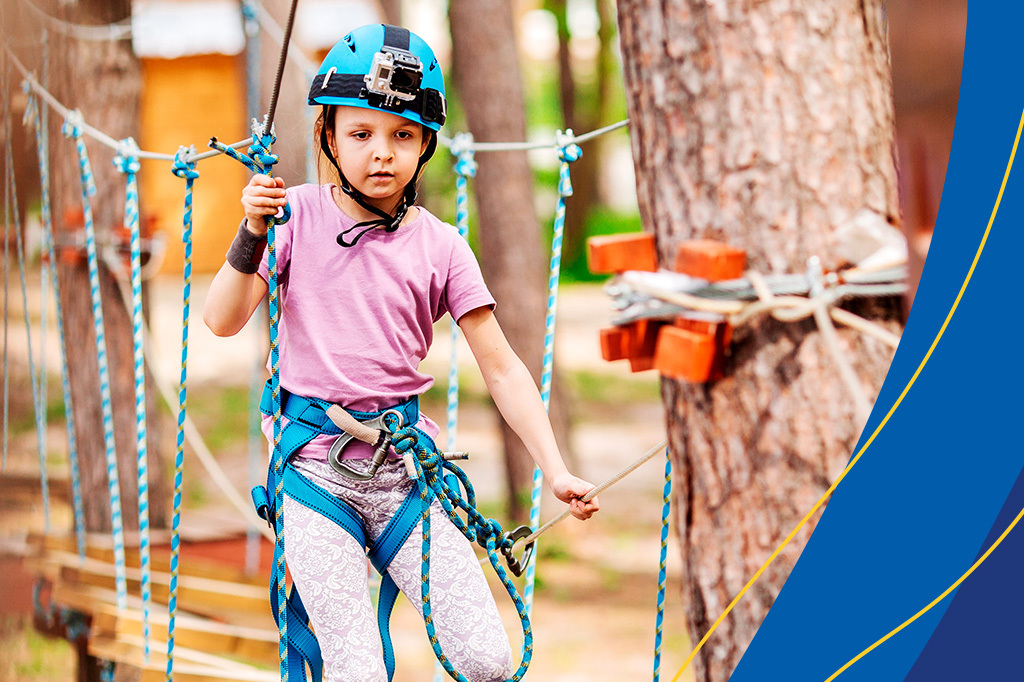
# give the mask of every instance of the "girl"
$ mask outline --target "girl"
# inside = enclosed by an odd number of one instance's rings
[[[562,460],[533,378],[508,344],[492,312],[494,304],[472,252],[456,230],[414,204],[418,175],[436,147],[436,134],[445,119],[444,83],[439,65],[424,40],[404,29],[374,24],[352,31],[329,52],[311,86],[309,104],[323,107],[313,133],[320,148],[338,174],[338,184],[306,185],[285,189],[282,179],[255,174],[241,194],[245,217],[225,262],[213,281],[204,307],[204,322],[219,336],[233,335],[243,327],[268,291],[267,219],[289,204],[292,219],[276,228],[276,242],[282,313],[279,328],[281,401],[308,406],[340,405],[361,420],[393,407],[433,438],[440,429],[416,411],[414,399],[434,382],[417,369],[432,342],[432,325],[447,311],[460,325],[498,408],[529,449],[557,498],[569,504],[574,517],[587,520],[598,508],[598,500],[581,501],[594,486],[570,474]],[[284,505],[287,565],[307,609],[323,655],[326,680],[383,682],[387,677],[367,584],[366,547],[349,532],[286,494]],[[476,682],[508,679],[514,660],[493,599],[469,543],[434,502],[431,509],[431,603],[441,646],[458,671]],[[415,484],[394,454],[376,467],[370,461],[372,447],[353,441],[338,452],[336,432],[316,435],[290,457],[290,466],[310,482],[349,505],[361,519],[369,545],[383,532]],[[421,553],[419,530],[414,530],[387,567],[387,573],[420,611]],[[264,431],[272,438],[272,419],[264,418]]]

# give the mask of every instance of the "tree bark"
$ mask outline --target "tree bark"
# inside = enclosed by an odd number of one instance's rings
[[[819,255],[827,267],[836,266],[834,228],[861,209],[867,208],[896,223],[898,214],[893,149],[893,113],[882,0],[809,3],[798,9],[783,1],[705,4],[689,0],[618,0],[619,16],[639,203],[645,228],[656,233],[661,264],[670,267],[679,242],[700,237],[724,241],[747,250],[748,267],[763,273],[804,272],[807,257]],[[675,470],[673,499],[684,567],[683,592],[691,640],[696,643],[846,464],[863,424],[856,423],[851,400],[812,321],[783,323],[767,318],[735,330],[725,379],[700,386],[663,379],[662,392]],[[696,680],[727,680],[782,585],[812,530],[810,523],[761,577],[693,662]],[[841,343],[868,395],[875,396],[891,360],[891,350],[875,341],[840,328]],[[856,305],[857,311],[898,330],[899,302],[887,299]]]
[[[76,263],[61,262],[58,269],[82,485],[86,530],[103,533],[112,527],[98,372],[98,363],[87,265],[83,259]],[[51,89],[66,106],[79,109],[89,124],[116,137],[138,137],[138,95],[141,71],[129,41],[85,41],[50,39]],[[130,298],[130,283],[121,284],[100,259],[101,292],[110,376],[113,421],[124,526],[127,531],[139,526],[133,345],[131,314],[123,302],[121,286],[125,287]],[[60,116],[50,113],[51,194],[57,246],[70,244],[83,235],[75,230],[81,223],[81,183],[74,143],[62,136]],[[113,151],[86,137],[97,193],[91,202],[98,243],[110,244],[112,229],[123,224],[125,178],[112,166]],[[150,522],[155,527],[167,527],[165,480],[159,448],[157,411],[150,409],[147,416],[150,493]],[[130,0],[82,0],[62,11],[63,20],[83,24],[109,24],[131,16]],[[152,377],[147,376],[148,407],[153,408]]]
[[[533,206],[532,176],[525,152],[488,152],[477,155],[479,167],[474,185],[479,214],[481,263],[488,285],[497,302],[496,315],[511,345],[539,382],[542,367],[546,300],[546,257],[540,241],[540,227]],[[449,7],[455,78],[465,110],[469,128],[477,141],[521,141],[526,139],[524,104],[511,3],[504,0],[452,0]],[[528,508],[533,464],[524,445],[499,415],[505,451],[509,488],[510,516],[522,521]],[[563,453],[566,449],[569,418],[564,400],[560,400],[559,382],[554,381],[550,417]]]

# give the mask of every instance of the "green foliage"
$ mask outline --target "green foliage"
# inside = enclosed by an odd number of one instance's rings
[[[36,680],[45,682],[72,679],[75,668],[75,657],[71,646],[64,640],[47,638],[35,631],[27,620],[8,615],[0,618],[0,679],[9,680]]]

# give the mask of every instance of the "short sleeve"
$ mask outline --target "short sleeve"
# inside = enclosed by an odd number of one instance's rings
[[[456,322],[464,315],[474,309],[485,306],[494,309],[495,302],[484,281],[480,267],[468,243],[459,235],[453,240],[447,279],[442,304]]]

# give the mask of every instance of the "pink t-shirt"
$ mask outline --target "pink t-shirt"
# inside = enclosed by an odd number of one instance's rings
[[[331,194],[332,185],[303,185],[287,189],[292,218],[276,229],[275,241],[280,289],[281,314],[279,334],[281,386],[294,394],[322,399],[356,411],[378,411],[425,392],[433,383],[433,378],[417,369],[432,343],[433,324],[447,312],[456,320],[474,308],[495,306],[473,253],[457,230],[420,207],[416,219],[391,233],[373,228],[351,248],[339,246],[336,235],[357,223],[337,206]],[[333,436],[319,437],[302,450],[303,457],[326,457]],[[371,448],[355,441],[345,450],[345,457],[369,457]],[[422,415],[420,426],[433,437],[440,429]],[[267,281],[269,254],[265,253],[258,273]]]

